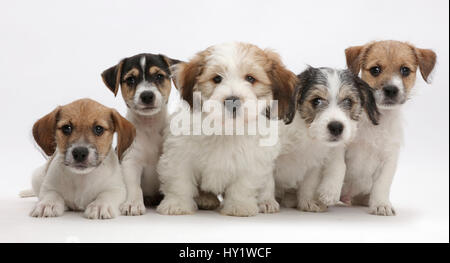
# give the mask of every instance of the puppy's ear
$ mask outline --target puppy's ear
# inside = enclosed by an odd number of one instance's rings
[[[116,65],[105,70],[101,75],[104,83],[114,94],[114,96],[116,96],[119,88],[121,75],[122,68],[124,60],[122,60]]]
[[[192,60],[188,62],[180,62],[172,67],[173,73],[172,75],[175,86],[179,91],[181,95],[182,99],[189,103],[190,106],[193,107],[193,89],[197,82],[198,78],[202,73],[204,65],[204,53],[198,53]]]
[[[436,63],[436,57],[437,57],[435,52],[429,49],[425,49],[415,48],[414,50],[418,61],[421,74],[424,80],[428,83],[430,83],[429,82],[428,78],[434,67]]]
[[[130,146],[133,142],[136,135],[136,131],[134,125],[120,115],[117,111],[113,109],[111,112],[111,117],[113,121],[115,129],[115,130],[118,134],[117,152],[119,160],[120,161],[122,160],[123,154]]]
[[[274,52],[269,50],[265,50],[266,56],[270,62],[271,66],[267,73],[272,85],[273,99],[278,101],[278,118],[283,120],[287,125],[291,122],[295,113],[295,108],[292,108],[291,102],[294,91],[297,84],[297,79],[296,75],[286,68],[282,62],[279,55]]]
[[[374,95],[374,90],[364,81],[360,78],[358,76],[354,75],[354,82],[355,82],[359,92],[361,103],[361,105],[365,110],[369,118],[374,125],[378,125],[380,116],[380,113],[377,107],[376,102]]]
[[[360,70],[361,66],[361,54],[364,47],[365,46],[354,46],[346,49],[345,48],[345,53],[347,66],[350,71],[357,76]]]
[[[61,107],[57,107],[57,108],[37,121],[33,126],[32,130],[33,136],[36,142],[41,148],[45,153],[46,155],[51,156],[55,152],[56,148],[56,141],[55,137],[56,125],[57,120],[58,120]]]
[[[170,58],[162,54],[159,54],[160,58],[164,61],[169,69],[170,71],[170,68],[174,65],[178,64],[178,63],[182,62],[182,61],[175,59]]]

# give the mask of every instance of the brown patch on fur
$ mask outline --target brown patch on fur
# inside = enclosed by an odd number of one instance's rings
[[[420,49],[416,48],[410,44],[404,42],[394,41],[379,41],[369,43],[363,46],[350,47],[345,50],[348,68],[357,75],[361,69],[361,78],[365,81],[374,89],[380,89],[396,75],[402,78],[403,84],[407,92],[414,86],[418,66],[425,81],[427,81],[429,75],[434,67],[436,60],[436,55],[433,51],[426,49]],[[377,66],[381,67],[381,73],[375,77],[370,74],[370,68]],[[408,67],[411,71],[409,75],[405,77],[400,74],[400,67]]]
[[[163,70],[156,66],[151,66],[149,69],[149,74],[152,76],[156,74],[160,74],[164,76],[164,81],[161,83],[156,83],[156,85],[158,89],[163,97],[165,101],[166,104],[168,101],[171,89],[171,85],[170,80],[166,73]]]
[[[314,87],[316,88],[311,89],[311,91],[307,93],[307,95],[304,100],[304,103],[302,103],[299,109],[300,114],[303,119],[304,119],[306,124],[311,124],[314,120],[317,114],[321,112],[324,107],[326,107],[326,104],[321,107],[314,107],[312,101],[317,98],[320,98],[326,100],[324,101],[328,101],[328,96],[329,96],[327,88],[320,85],[318,85]]]
[[[110,151],[114,132],[118,131],[118,136],[119,140],[118,147],[121,151],[119,153],[119,159],[123,152],[131,143],[126,143],[133,140],[135,135],[134,130],[134,126],[123,118],[118,121],[117,112],[110,108],[104,106],[95,101],[88,99],[80,99],[64,106],[57,107],[56,109],[36,122],[33,128],[33,133],[36,141],[45,152],[49,155],[53,154],[56,148],[62,153],[65,153],[68,147],[77,141],[82,140],[95,146],[99,156],[99,160],[102,161]],[[63,125],[68,125],[72,126],[72,133],[66,136],[62,131]],[[98,125],[104,128],[104,132],[99,136],[94,133],[94,127]],[[121,138],[127,136],[126,142],[121,142]]]
[[[110,113],[110,114],[114,124],[115,130],[118,134],[117,152],[119,160],[120,161],[122,160],[123,154],[129,147],[132,143],[133,142],[136,135],[136,131],[134,125],[120,115],[116,110],[112,109],[111,108]]]
[[[342,103],[345,99],[349,99],[352,103],[350,107],[342,107],[344,110],[348,112],[351,119],[354,120],[358,120],[362,112],[361,101],[359,97],[357,92],[353,91],[354,87],[346,85],[342,87],[341,88],[338,97],[339,104],[343,105],[342,104]]]

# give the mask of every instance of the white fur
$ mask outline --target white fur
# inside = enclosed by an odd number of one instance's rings
[[[396,170],[397,163],[400,147],[403,141],[403,132],[401,122],[401,112],[400,108],[380,110],[381,114],[379,125],[375,126],[366,118],[361,121],[359,130],[355,139],[349,146],[346,153],[346,158],[347,170],[341,198],[344,202],[349,202],[353,199],[357,203],[369,206],[369,212],[378,215],[394,215],[395,211],[391,204],[389,197],[392,180]]]
[[[61,216],[65,210],[70,209],[84,212],[85,217],[92,219],[106,219],[113,218],[119,215],[119,206],[125,200],[126,192],[121,171],[116,153],[111,149],[107,156],[99,166],[87,173],[81,174],[70,169],[64,164],[64,155],[57,149],[56,153],[44,166],[40,167],[34,172],[32,180],[33,191],[38,196],[39,201],[30,214],[32,217],[48,217]]]

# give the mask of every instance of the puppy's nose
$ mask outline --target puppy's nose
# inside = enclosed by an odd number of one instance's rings
[[[231,97],[227,97],[224,101],[225,107],[231,114],[232,112],[234,117],[235,117],[237,110],[240,108],[241,104],[240,98],[236,96],[229,96]]]
[[[342,123],[337,121],[333,121],[329,123],[328,126],[327,125],[329,131],[332,135],[337,136],[341,135],[344,129],[344,127]]]
[[[88,148],[84,147],[77,147],[73,149],[72,152],[73,157],[76,162],[84,162],[86,160],[89,153],[89,152]]]
[[[149,104],[153,103],[154,99],[154,97],[155,97],[153,92],[149,91],[146,91],[141,93],[140,98],[142,102],[143,103],[148,105]]]
[[[395,86],[385,86],[383,89],[383,91],[386,97],[393,99],[398,95],[399,89]]]

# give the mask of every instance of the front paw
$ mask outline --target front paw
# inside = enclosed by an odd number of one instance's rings
[[[318,201],[314,200],[300,200],[297,207],[299,210],[309,212],[323,212],[327,211],[327,206]]]
[[[225,200],[224,203],[223,207],[220,212],[225,215],[243,217],[254,216],[258,214],[259,208],[256,202],[245,202],[229,201]]]
[[[38,202],[33,210],[31,211],[30,216],[33,217],[56,217],[61,216],[64,212],[64,205],[59,203],[53,202]]]
[[[107,203],[103,203],[95,202],[95,201],[90,204],[89,204],[85,210],[84,214],[86,218],[91,219],[111,219],[116,217],[118,213],[118,209]]]
[[[146,211],[146,209],[143,200],[131,200],[123,203],[120,207],[120,212],[122,215],[131,216],[137,216],[144,215]]]
[[[260,213],[274,213],[279,212],[280,208],[280,206],[276,200],[272,199],[273,200],[266,200],[258,203]]]
[[[339,189],[336,190],[329,188],[325,189],[318,189],[318,200],[322,203],[328,206],[334,205],[338,203],[340,198],[340,193]]]
[[[393,207],[389,204],[380,204],[376,205],[373,205],[369,207],[369,213],[373,215],[384,216],[394,216],[396,213]]]
[[[180,215],[193,214],[197,208],[197,206],[194,200],[192,199],[189,201],[184,201],[177,198],[169,198],[165,197],[162,201],[157,208],[157,212],[164,215]]]

